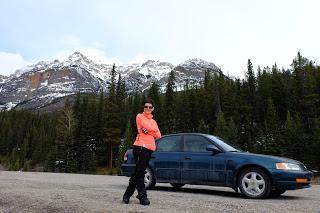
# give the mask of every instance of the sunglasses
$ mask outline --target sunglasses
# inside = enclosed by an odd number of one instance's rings
[[[152,106],[144,106],[144,108],[148,109],[146,108],[151,109],[154,107]]]

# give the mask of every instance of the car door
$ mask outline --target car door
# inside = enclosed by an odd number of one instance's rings
[[[207,138],[201,135],[186,134],[184,137],[184,153],[182,157],[182,170],[181,174],[183,183],[198,184],[219,185],[223,185],[225,181],[225,160],[222,153],[217,153],[215,154],[211,151],[206,150],[207,145],[216,145]]]
[[[184,153],[182,159],[182,179],[183,183],[198,184],[206,184],[208,179],[208,172],[210,169],[210,163],[212,152],[207,151],[206,148],[207,145],[211,144],[209,140],[202,136],[198,135],[186,134],[184,137]]]
[[[180,183],[181,181],[181,158],[183,153],[182,150],[182,139],[181,135],[173,135],[171,136],[167,136],[163,137],[157,141],[156,145],[157,147],[156,151],[152,154],[151,159],[151,163],[154,170],[155,175],[157,182],[161,182]]]

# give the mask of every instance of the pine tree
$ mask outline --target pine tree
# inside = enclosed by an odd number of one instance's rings
[[[197,129],[199,133],[202,133],[209,134],[209,125],[206,124],[204,120],[200,120],[199,125]]]
[[[175,86],[175,78],[174,71],[171,71],[169,76],[168,81],[166,88],[165,99],[165,109],[164,120],[165,120],[164,133],[174,133],[176,130],[176,112],[174,88]]]
[[[232,117],[230,117],[228,124],[228,128],[227,135],[226,139],[229,141],[230,141],[234,144],[238,145],[238,130],[236,125]]]
[[[191,120],[192,115],[192,111],[191,106],[189,95],[190,94],[190,90],[188,89],[183,91],[178,95],[176,103],[177,111],[180,113],[177,113],[177,129],[181,131],[182,132],[192,132],[193,127],[192,118]],[[198,131],[205,131],[204,126],[199,126],[198,129]]]
[[[123,162],[123,157],[126,151],[131,148],[133,143],[132,140],[132,133],[131,124],[130,120],[128,120],[125,133],[125,136],[122,140],[121,138],[121,142],[119,146],[119,150],[117,160],[117,168],[120,169],[121,165]]]
[[[107,151],[106,142],[106,125],[105,123],[106,119],[105,100],[103,90],[100,94],[98,103],[97,116],[95,131],[94,131],[96,135],[96,158],[98,166],[102,166],[106,164],[106,149]]]
[[[75,118],[75,124],[74,135],[72,139],[73,140],[72,144],[73,144],[72,148],[73,147],[70,158],[74,161],[74,167],[72,164],[72,172],[76,172],[80,171],[81,163],[81,154],[83,150],[82,148],[83,132],[83,120],[84,122],[83,108],[81,99],[81,95],[79,92],[76,97],[76,100],[74,106],[73,106]]]
[[[300,117],[297,115],[293,117],[292,117],[290,112],[287,113],[287,118],[284,131],[283,138],[284,144],[283,142],[282,151],[283,155],[286,155],[287,157],[299,160],[302,160],[303,156],[303,150],[305,150],[305,146],[304,135]]]
[[[215,131],[215,135],[216,135],[222,138],[228,138],[228,128],[227,123],[224,117],[224,113],[223,112],[219,112],[217,118],[217,122]]]
[[[255,105],[254,104],[254,100],[256,87],[256,80],[254,72],[252,63],[251,62],[249,58],[248,60],[247,69],[246,78],[248,82],[249,96],[248,96],[251,106]]]
[[[247,142],[248,140],[247,148],[251,149],[254,146],[256,134],[256,117],[255,119],[256,111],[255,113],[256,106],[255,108],[256,98],[255,94],[256,88],[256,80],[252,64],[249,58],[248,60],[247,70],[246,77],[247,82],[244,82],[245,90],[246,88],[245,93],[247,105],[247,111],[248,115],[247,119],[244,119],[248,121],[248,124],[246,121],[244,125],[245,127],[247,125],[246,131],[247,135]]]
[[[27,161],[29,159],[25,158],[27,157],[28,147],[28,141],[25,137],[22,143],[22,145],[20,149],[20,155],[19,159],[20,157],[21,166],[24,167],[24,165]]]
[[[117,103],[116,92],[116,84],[115,79],[116,77],[115,64],[112,69],[111,76],[111,81],[109,87],[109,94],[107,99],[106,112],[106,132],[107,154],[107,165],[108,169],[113,167],[114,156],[116,152],[114,149],[120,142],[121,134],[121,128],[119,120],[120,116],[119,107]]]
[[[200,110],[201,103],[199,103],[201,99],[201,97],[202,96],[198,95],[200,91],[199,90],[196,86],[195,88],[190,89],[187,93],[187,101],[189,109],[189,113],[187,113],[187,116],[191,116],[189,117],[189,121],[186,123],[190,123],[190,126],[188,130],[191,132],[195,132],[196,131],[198,126],[199,126],[199,122],[201,119],[201,117],[204,121],[206,123],[209,125],[206,120],[205,117],[206,116],[201,116],[200,112],[199,108]],[[180,114],[180,112],[177,113]]]
[[[75,146],[73,138],[76,122],[75,118],[74,109],[71,105],[69,99],[66,99],[64,108],[63,109],[59,115],[58,120],[57,130],[58,134],[58,138],[57,142],[58,150],[61,150],[56,157],[58,161],[63,159],[63,170],[66,172],[70,172],[75,171],[75,160],[73,154],[75,151]]]
[[[126,126],[127,114],[125,107],[125,100],[127,96],[126,91],[126,86],[124,81],[122,78],[120,73],[119,73],[117,85],[116,94],[116,103],[118,107],[119,115],[119,122],[121,131],[121,135],[123,135],[125,131]]]
[[[111,71],[111,78],[109,86],[109,94],[108,98],[110,102],[116,102],[116,76],[117,74],[115,69],[115,65],[114,63]]]
[[[136,91],[133,98],[133,103],[131,117],[131,123],[133,132],[132,132],[136,137],[137,133],[136,118],[137,114],[142,112],[143,105],[142,100],[142,95]]]
[[[161,123],[163,111],[162,105],[163,105],[161,100],[160,97],[160,90],[158,85],[154,81],[151,86],[148,92],[148,98],[152,99],[154,103],[155,110],[153,114],[154,114],[154,118],[158,123],[159,129],[162,126]]]
[[[257,137],[260,143],[254,145],[260,145],[260,147],[257,147],[256,150],[260,150],[260,152],[268,154],[276,155],[280,155],[281,153],[279,146],[279,139],[280,141],[279,131],[278,127],[279,127],[277,114],[276,113],[274,105],[271,98],[269,98],[268,101],[267,111],[265,120],[262,128],[261,128],[259,133]]]

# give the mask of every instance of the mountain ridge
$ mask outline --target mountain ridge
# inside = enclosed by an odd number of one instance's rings
[[[79,52],[75,52],[64,60],[40,61],[34,64],[19,69],[8,77],[4,77],[0,76],[0,109],[9,110],[13,108],[32,109],[39,109],[59,98],[66,96],[73,95],[79,92],[97,92],[102,90],[107,92],[111,77],[111,71],[114,64],[103,64],[95,62]],[[162,92],[164,92],[168,76],[171,71],[174,71],[176,78],[176,86],[177,90],[182,90],[184,85],[187,81],[192,84],[198,84],[203,80],[205,70],[218,73],[221,70],[213,63],[200,59],[194,58],[185,61],[176,66],[168,62],[153,60],[147,60],[143,63],[121,64],[115,67],[125,82],[129,94],[138,91],[143,91],[148,88],[154,81],[158,84]]]

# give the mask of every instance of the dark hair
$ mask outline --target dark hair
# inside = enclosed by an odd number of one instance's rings
[[[145,105],[147,103],[153,104],[152,105],[154,108],[154,103],[152,99],[148,98],[142,103]]]

